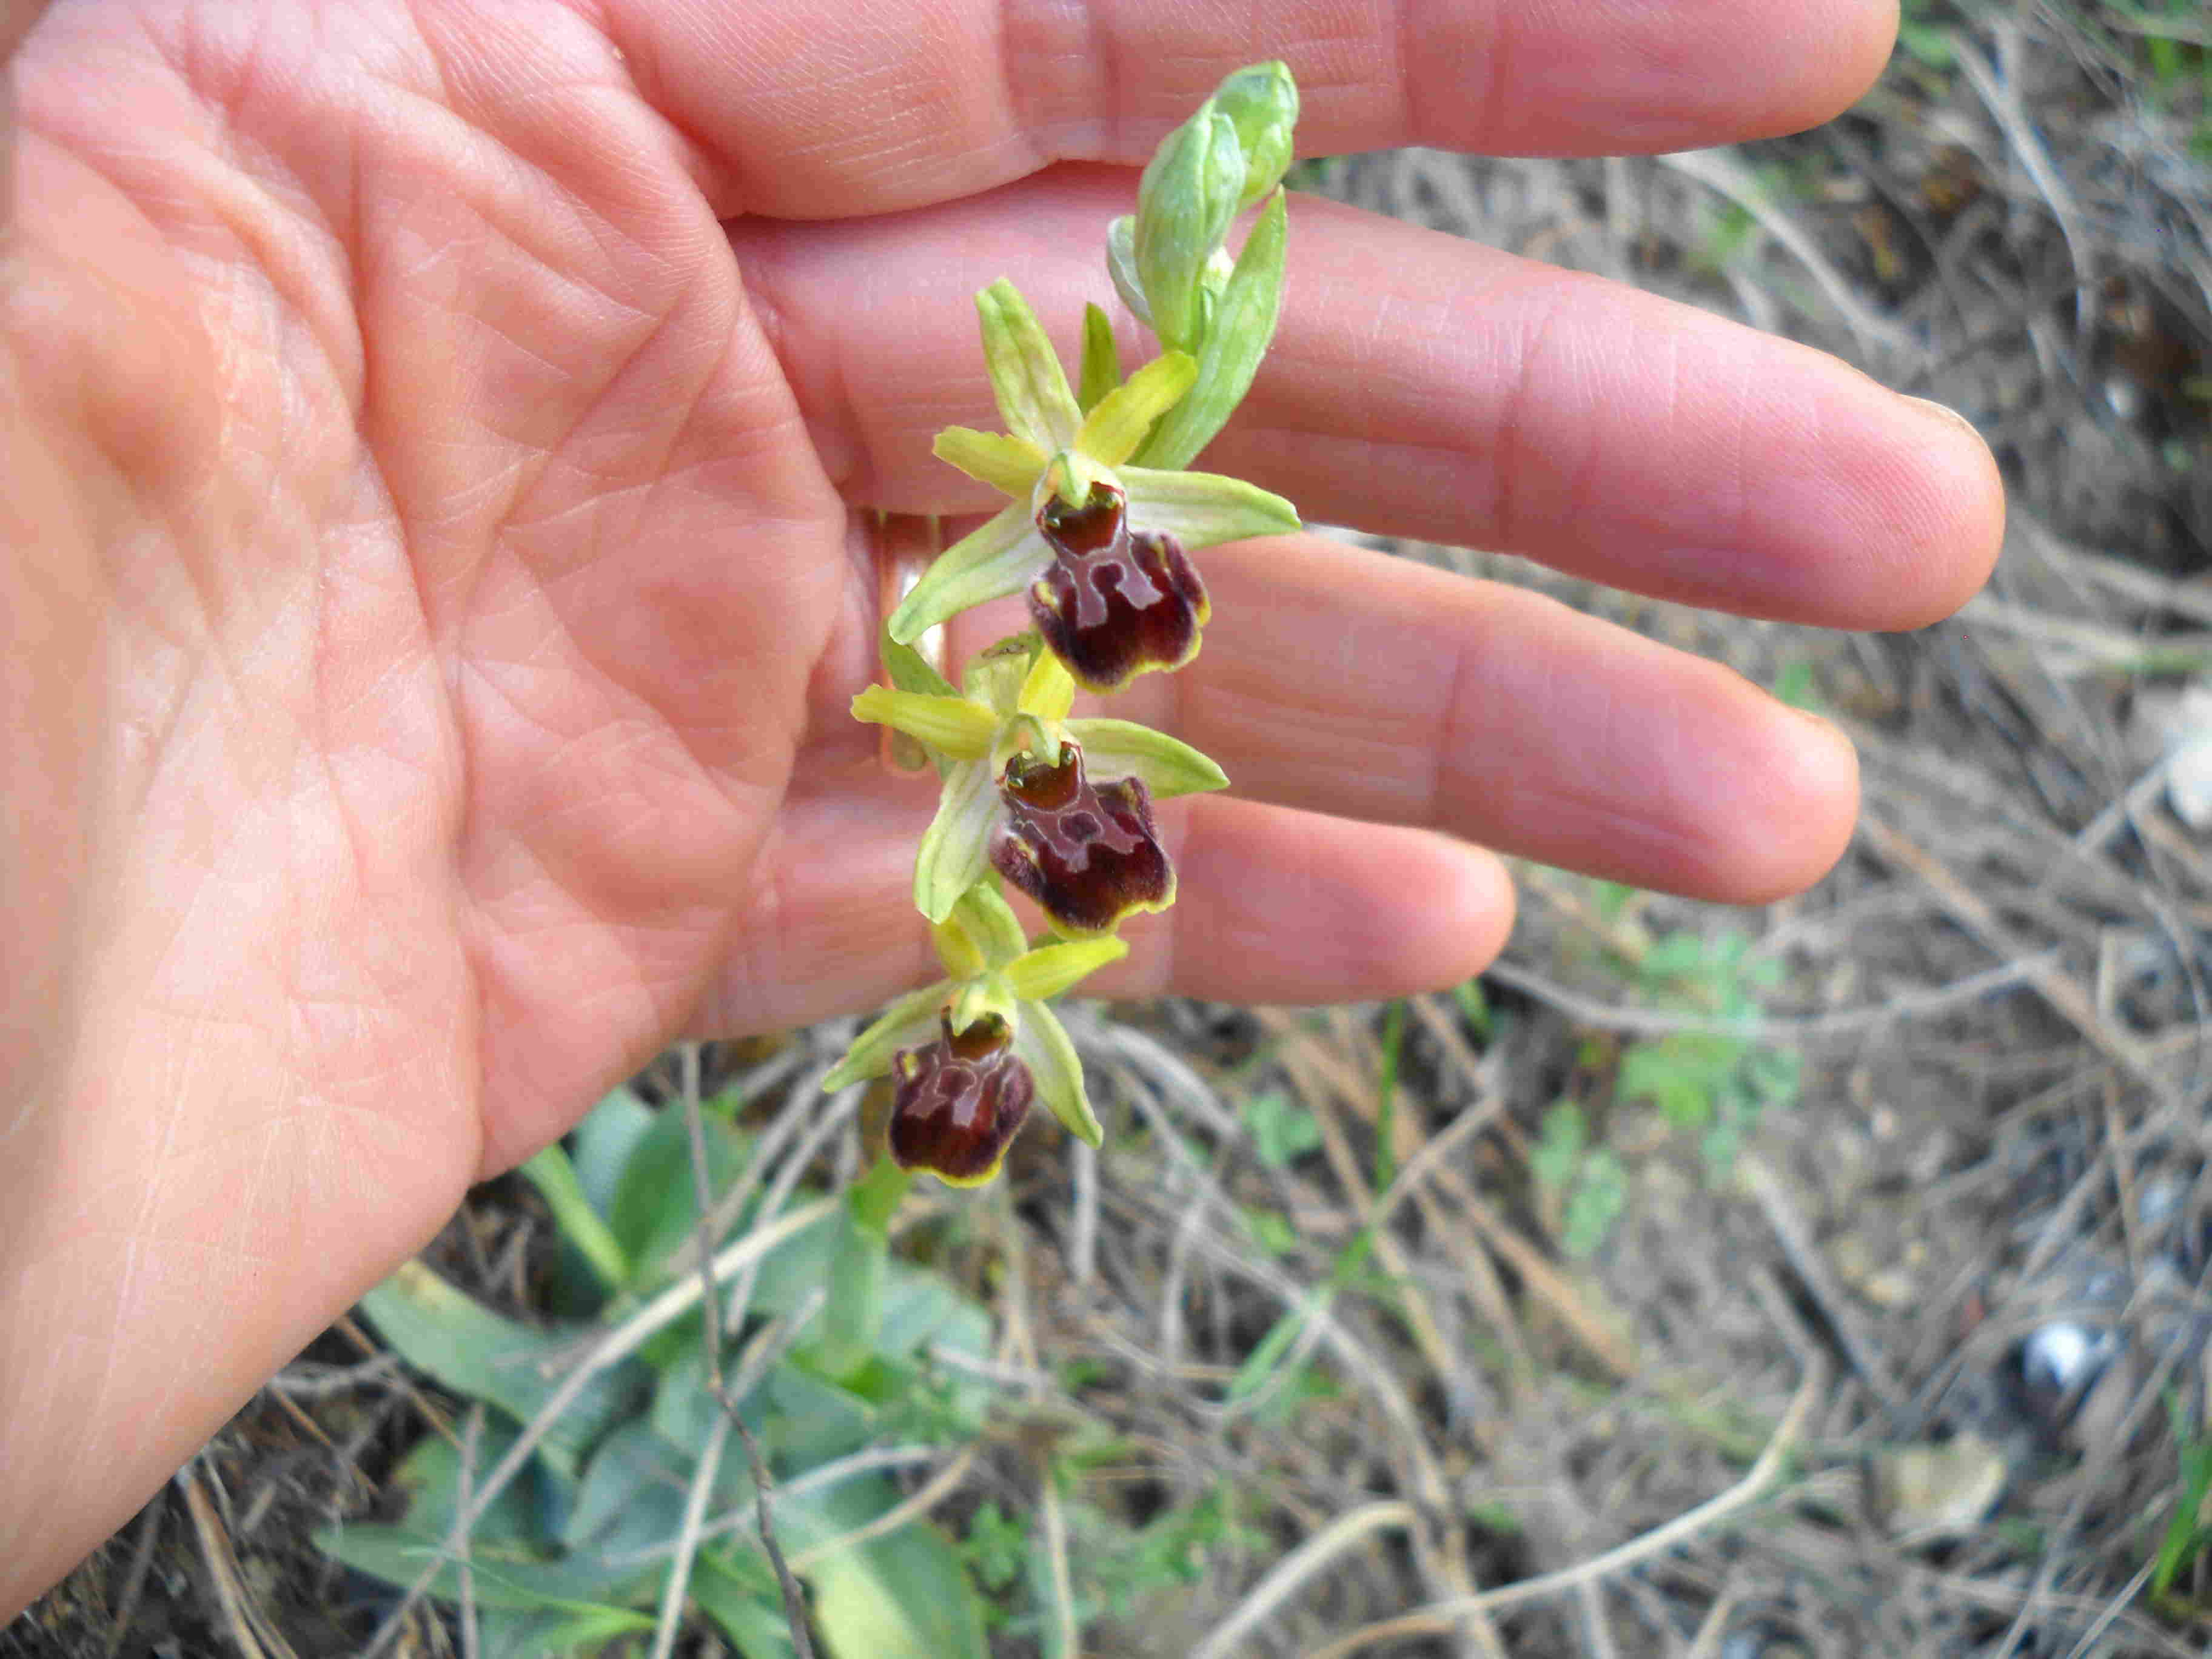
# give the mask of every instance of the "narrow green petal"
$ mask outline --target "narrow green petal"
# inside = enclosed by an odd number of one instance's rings
[[[1212,474],[1124,466],[1117,470],[1128,494],[1129,522],[1133,529],[1172,533],[1189,550],[1260,535],[1285,533],[1299,529],[1301,523],[1296,509],[1287,500],[1242,481]]]
[[[1170,351],[1139,370],[1087,415],[1074,441],[1077,449],[1109,465],[1117,465],[1133,454],[1158,420],[1170,410],[1198,379],[1198,361],[1182,351]]]
[[[1026,952],[1008,964],[1005,971],[1006,982],[1017,996],[1027,1001],[1041,1001],[1062,994],[1091,973],[1127,956],[1128,946],[1118,937],[1109,936],[1048,945]]]
[[[955,426],[941,429],[933,441],[933,453],[966,475],[1018,500],[1027,500],[1048,458],[1045,453],[1020,438]]]
[[[1117,343],[1110,318],[1095,303],[1085,304],[1084,347],[1079,374],[1079,405],[1086,416],[1109,394],[1123,382]]]
[[[962,896],[948,925],[961,928],[980,954],[984,969],[1000,969],[1023,955],[1027,948],[1027,938],[1018,917],[993,883],[982,881],[970,887]]]
[[[1080,423],[1081,413],[1069,388],[1061,363],[1031,309],[1011,283],[1002,277],[976,296],[987,364],[1000,409],[1012,434],[1048,454],[1067,447]]]
[[[1155,427],[1138,458],[1144,465],[1168,469],[1187,466],[1221,428],[1247,392],[1273,335],[1279,309],[1287,230],[1284,194],[1279,189],[1256,222],[1215,304],[1209,331],[1199,354],[1199,378],[1188,395]]]
[[[918,848],[915,876],[915,906],[933,924],[944,921],[962,896],[988,872],[988,836],[1000,811],[998,794],[988,763],[976,760],[956,765],[943,782],[939,809]]]
[[[939,556],[894,612],[888,625],[894,640],[908,645],[928,629],[972,607],[1023,590],[1050,562],[1051,550],[1033,526],[1029,501],[1016,501]]]
[[[991,710],[961,696],[915,693],[872,684],[852,700],[851,713],[857,720],[889,726],[915,738],[942,754],[961,760],[978,760],[991,753],[1000,723]]]
[[[823,1082],[823,1090],[834,1091],[858,1081],[887,1073],[897,1050],[930,1040],[939,1033],[939,1013],[955,988],[950,982],[939,982],[897,999],[877,1020],[863,1030]]]
[[[1073,705],[1076,687],[1071,674],[1053,652],[1039,647],[1017,697],[1017,709],[1045,722],[1056,724],[1066,720]]]
[[[1037,1091],[1054,1115],[1071,1133],[1095,1149],[1103,1143],[1103,1130],[1087,1098],[1080,1060],[1068,1035],[1052,1011],[1038,1002],[1024,1003],[1013,1040],[1016,1055],[1029,1067]]]
[[[1229,780],[1217,763],[1193,747],[1164,733],[1135,723],[1115,719],[1097,718],[1066,721],[1066,735],[1081,748],[1089,775],[1096,781],[1139,777],[1156,799],[1224,788]]]

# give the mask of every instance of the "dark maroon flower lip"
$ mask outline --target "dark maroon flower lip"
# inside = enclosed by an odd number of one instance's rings
[[[1079,683],[1093,691],[1111,691],[1140,672],[1177,669],[1196,654],[1211,607],[1203,583],[1181,544],[1169,533],[1130,531],[1122,493],[1099,484],[1083,506],[1071,507],[1056,498],[1048,501],[1036,519],[1038,531],[1053,551],[1053,562],[1027,592],[1030,613],[1048,644]]]
[[[1172,866],[1158,839],[1146,784],[1136,777],[1096,785],[1085,776],[1079,745],[1063,740],[1058,763],[1022,754],[1009,763],[999,782],[1006,819],[992,838],[992,865],[1011,883],[1036,902],[1060,932],[1078,934],[1106,933],[1127,915],[1164,908],[1173,901],[1176,884]]]
[[[897,1052],[891,1065],[896,1089],[887,1136],[891,1158],[901,1168],[929,1171],[951,1185],[978,1185],[994,1177],[1035,1097],[1035,1081],[1028,1067],[1014,1054],[1012,1030],[1004,1018],[985,1013],[963,1031],[954,1032],[949,1012],[939,1013],[941,1036],[930,1043]]]

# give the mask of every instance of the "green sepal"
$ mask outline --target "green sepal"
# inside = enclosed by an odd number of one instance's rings
[[[927,1041],[938,1035],[938,1016],[954,988],[949,981],[941,981],[898,998],[856,1038],[836,1066],[823,1079],[822,1089],[831,1092],[889,1071],[896,1051]]]
[[[1014,995],[1028,1002],[1042,1001],[1064,994],[1090,974],[1127,955],[1127,944],[1114,935],[1052,944],[1026,951],[1006,965],[1003,975]]]
[[[952,767],[943,782],[939,808],[917,849],[915,878],[915,907],[933,924],[944,921],[964,892],[982,878],[988,868],[988,838],[1001,808],[992,769],[986,761],[969,761]]]
[[[1285,198],[1279,188],[1257,219],[1217,301],[1211,329],[1199,353],[1199,375],[1189,394],[1159,422],[1137,456],[1144,466],[1172,469],[1186,466],[1223,427],[1245,396],[1274,334],[1279,313],[1287,238]]]
[[[1149,327],[1152,321],[1151,309],[1137,271],[1134,252],[1134,216],[1124,215],[1109,222],[1107,240],[1107,261],[1109,277],[1121,300],[1139,321]]]
[[[1126,466],[1116,470],[1127,490],[1131,520],[1146,530],[1174,534],[1188,550],[1261,535],[1287,533],[1302,527],[1297,510],[1287,500],[1237,479],[1208,473]]]
[[[1111,320],[1102,308],[1093,302],[1085,305],[1083,351],[1079,375],[1079,405],[1086,417],[1107,395],[1123,383],[1118,347]]]
[[[1080,1060],[1066,1030],[1052,1011],[1041,1004],[1029,1004],[1024,1007],[1024,1018],[1014,1036],[1015,1054],[1029,1067],[1038,1095],[1068,1132],[1095,1149],[1103,1143],[1103,1130],[1087,1097]]]
[[[1066,448],[1071,442],[1083,415],[1068,387],[1061,362],[1030,307],[1010,282],[1002,277],[976,295],[985,356],[999,406],[1011,433],[1047,455]]]
[[[1066,734],[1083,751],[1087,773],[1094,781],[1134,777],[1140,779],[1156,799],[1227,787],[1228,777],[1216,762],[1190,745],[1158,731],[1129,721],[1104,717],[1066,721]]]
[[[1133,454],[1157,422],[1167,415],[1195,383],[1199,372],[1197,361],[1185,352],[1171,350],[1143,367],[1087,414],[1077,435],[1076,445],[1084,453],[1109,465],[1116,465]]]
[[[933,441],[933,454],[968,476],[1016,499],[1026,498],[1047,459],[1045,453],[1019,437],[953,426],[940,429]]]
[[[1021,591],[1050,560],[1050,550],[1035,529],[1030,501],[1016,501],[939,556],[893,613],[887,624],[894,641],[909,645],[928,629],[975,605]]]
[[[1142,174],[1133,237],[1134,264],[1143,292],[1150,304],[1154,331],[1169,347],[1194,348],[1199,343],[1199,287],[1206,260],[1224,238],[1237,213],[1247,170],[1235,124],[1209,100],[1164,141]]]
[[[995,882],[988,879],[976,884],[962,896],[945,927],[959,930],[975,955],[976,965],[963,971],[947,967],[955,978],[972,978],[981,973],[1005,969],[1027,951],[1027,938],[1018,917],[998,890]]]
[[[872,684],[852,699],[851,712],[856,720],[888,726],[913,737],[946,757],[957,760],[979,760],[989,755],[999,732],[999,721],[989,709],[957,694],[916,693]]]

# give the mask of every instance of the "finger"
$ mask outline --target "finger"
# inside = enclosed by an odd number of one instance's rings
[[[1355,817],[1430,826],[1499,850],[1642,886],[1726,902],[1761,903],[1811,885],[1842,856],[1856,817],[1856,764],[1849,743],[1828,724],[1783,704],[1732,672],[1530,592],[1311,538],[1284,538],[1210,550],[1199,558],[1215,608],[1199,658],[1176,676],[1146,676],[1115,701],[1114,713],[1171,729],[1222,763],[1238,795]]]
[[[1895,29],[1895,0],[1586,0],[1569,7],[1534,0],[1450,0],[1418,7],[1376,0],[1290,0],[1252,12],[1151,0],[1103,0],[1076,5],[957,0],[892,13],[853,0],[802,7],[716,0],[632,0],[608,9],[610,33],[645,95],[704,153],[720,210],[812,218],[922,205],[988,189],[1061,158],[1139,162],[1231,70],[1280,55],[1302,86],[1301,152],[1330,154],[1411,143],[1510,154],[1599,154],[1686,148],[1798,130],[1836,114],[1871,82],[1885,62]]]
[[[1291,271],[1278,339],[1243,410],[1199,462],[1288,494],[1310,520],[1523,554],[1580,575],[1669,599],[1766,617],[1854,628],[1917,627],[1954,610],[1984,580],[2002,538],[2002,489],[1987,447],[1961,419],[1887,390],[1831,357],[1670,301],[1303,197],[1292,210]],[[1073,362],[1082,304],[1101,294],[1100,228],[1126,199],[1125,181],[1072,169],[966,204],[861,226],[739,227],[732,234],[750,289],[777,325],[800,405],[828,468],[848,498],[908,511],[980,511],[997,499],[931,458],[930,440],[945,424],[996,425],[973,322],[972,295],[1002,274],[1023,289]]]
[[[1480,970],[1501,948],[1513,917],[1510,881],[1490,853],[1425,830],[1369,824],[1220,796],[1159,803],[1158,817],[1178,872],[1178,900],[1169,911],[1125,923],[1130,957],[1085,981],[1082,994],[1127,997],[1171,993],[1243,1002],[1309,1003],[1363,1000],[1455,984]],[[746,942],[714,981],[693,1023],[702,1036],[787,1028],[872,1006],[939,974],[911,897],[912,854],[934,803],[933,780],[886,780],[795,807],[732,935]]]

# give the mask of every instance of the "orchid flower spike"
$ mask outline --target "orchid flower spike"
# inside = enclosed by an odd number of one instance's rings
[[[1076,401],[1059,358],[1028,305],[1003,278],[978,296],[987,362],[1007,434],[950,427],[938,435],[934,453],[957,469],[1014,498],[1004,510],[941,556],[888,620],[890,637],[905,645],[966,608],[1023,592],[1039,629],[1088,690],[1111,690],[1140,672],[1178,667],[1195,653],[1208,611],[1203,586],[1188,557],[1189,550],[1299,527],[1297,511],[1283,498],[1228,477],[1131,465],[1128,459],[1199,380],[1200,365],[1189,356],[1172,350],[1104,392],[1086,414]]]
[[[1057,933],[1080,938],[1110,932],[1127,915],[1164,909],[1174,900],[1175,875],[1152,817],[1152,799],[1223,787],[1228,781],[1218,765],[1190,745],[1133,722],[1103,718],[1068,718],[1076,686],[1060,660],[1031,634],[1002,642],[970,664],[964,695],[939,678],[935,690],[867,688],[851,704],[854,718],[890,726],[918,739],[938,760],[941,781],[940,807],[917,853],[915,883],[915,905],[933,923],[944,922],[963,896],[994,870],[1036,902]],[[901,678],[915,687],[927,670],[909,653]]]
[[[979,1186],[997,1176],[1009,1145],[1038,1096],[1068,1131],[1095,1148],[1103,1137],[1085,1092],[1079,1059],[1064,1027],[1045,1002],[1127,951],[1118,939],[1098,939],[1029,948],[1018,917],[988,881],[969,890],[932,933],[948,977],[898,1000],[860,1035],[823,1083],[830,1090],[889,1073],[896,1086],[887,1138],[891,1158],[902,1169],[927,1170],[951,1186]]]

